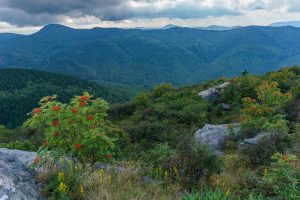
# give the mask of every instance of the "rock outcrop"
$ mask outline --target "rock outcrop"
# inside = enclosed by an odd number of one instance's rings
[[[244,139],[244,143],[243,141],[242,145],[258,145],[262,139],[264,139],[271,136],[272,135],[271,133],[263,132],[264,133],[260,133],[255,136],[255,137]]]
[[[34,171],[30,170],[30,166],[36,154],[35,152],[29,152],[16,150],[12,150],[0,148],[0,200],[41,200],[44,198],[40,194],[34,178]]]
[[[234,134],[238,134],[238,133],[240,129],[240,124],[230,124],[216,125],[206,124],[203,128],[198,130],[195,134],[195,138],[198,144],[206,144],[212,147],[212,148],[216,150],[220,150],[227,140],[229,140]]]
[[[216,86],[200,92],[198,95],[202,97],[204,99],[211,102],[217,101],[220,97],[220,94],[223,89],[227,87],[230,83],[229,82],[225,82],[221,84]]]

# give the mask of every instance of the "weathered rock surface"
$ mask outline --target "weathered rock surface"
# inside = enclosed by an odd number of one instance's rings
[[[240,129],[240,124],[230,124],[216,125],[206,124],[203,128],[198,130],[195,134],[195,138],[198,144],[206,144],[217,150],[220,150],[223,145],[225,144],[225,142],[231,138],[232,134],[238,134],[238,133]],[[232,129],[230,128],[228,127],[232,127]],[[230,132],[232,131],[233,133]]]
[[[204,99],[211,102],[218,100],[220,97],[221,90],[227,87],[230,83],[228,82],[224,82],[224,83],[208,89],[200,92],[198,95],[202,97]]]
[[[37,153],[34,152],[29,152],[16,150],[12,150],[0,148],[0,200],[41,200],[43,199],[39,192],[39,191],[34,179],[34,173],[29,167]]]
[[[260,133],[255,136],[256,137],[244,139],[244,142],[241,144],[255,145],[259,144],[259,142],[263,139],[272,135],[271,133],[263,132],[264,133]]]

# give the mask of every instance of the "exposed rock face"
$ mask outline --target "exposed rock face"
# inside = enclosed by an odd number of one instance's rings
[[[37,153],[33,152],[29,152],[16,150],[12,150],[0,148],[0,200],[41,200],[44,198],[40,194],[38,188],[35,183],[34,178],[33,172],[29,168],[29,167]]]
[[[245,139],[243,143],[241,144],[255,145],[259,144],[259,142],[263,139],[272,135],[271,133],[263,132],[264,133],[259,133],[259,134],[252,138],[249,138]]]
[[[198,130],[195,134],[195,138],[198,143],[201,144],[206,144],[212,147],[217,150],[220,150],[227,140],[231,138],[232,134],[231,132],[232,130],[233,134],[238,134],[238,133],[240,129],[240,124],[229,124],[231,125],[226,124],[220,125],[216,125],[206,124],[203,128]],[[233,128],[228,128],[231,127]]]
[[[215,101],[219,99],[221,90],[227,87],[230,83],[228,82],[224,82],[224,83],[208,89],[203,91],[198,94],[200,96],[204,99],[211,102]]]

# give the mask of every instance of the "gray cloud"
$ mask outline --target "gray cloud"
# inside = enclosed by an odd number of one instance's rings
[[[261,10],[266,8],[266,4],[263,2],[259,0],[257,1],[255,1],[252,6],[253,9],[256,10]]]
[[[193,0],[188,0],[185,2],[176,3],[178,0],[173,0],[174,4],[170,7],[157,8],[152,4],[164,2],[170,3],[172,1],[164,0],[0,0],[0,21],[4,21],[17,26],[26,26],[30,25],[37,26],[49,23],[58,23],[61,17],[66,16],[73,18],[91,15],[103,20],[116,21],[127,19],[142,19],[165,18],[180,18],[184,19],[199,18],[203,18],[209,16],[236,15],[241,14],[237,11],[231,10],[220,6],[216,7],[208,8],[202,6],[201,1]],[[133,3],[143,3],[138,6],[133,6]]]

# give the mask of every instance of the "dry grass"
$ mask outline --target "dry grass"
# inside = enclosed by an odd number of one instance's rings
[[[90,200],[173,200],[180,199],[179,194],[179,188],[177,185],[173,185],[163,186],[157,183],[146,184],[143,180],[143,178],[136,169],[132,169],[116,173],[112,170],[107,171],[101,170],[94,172],[88,176],[84,179],[83,183],[85,190],[85,199]]]

